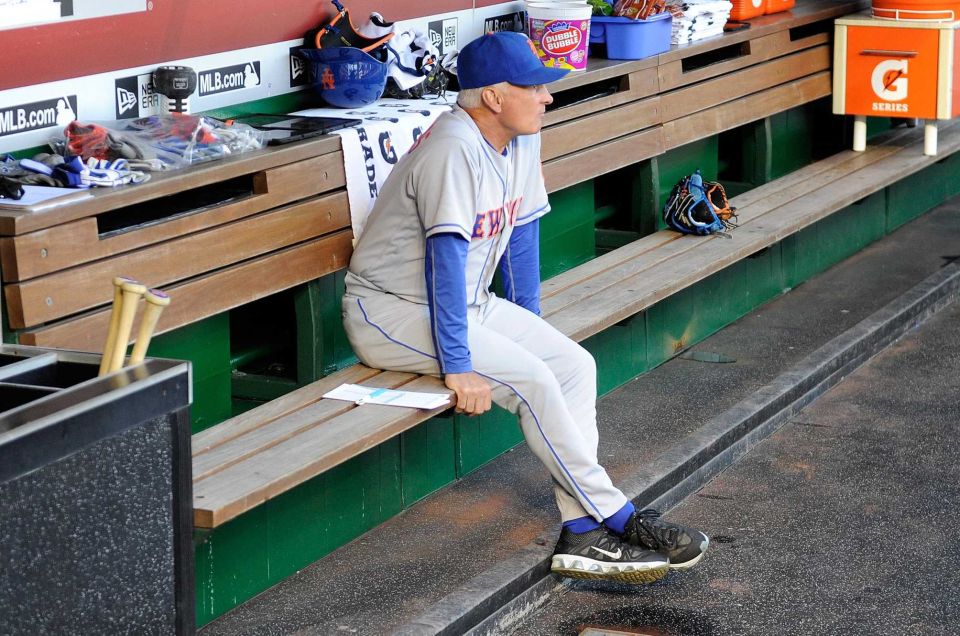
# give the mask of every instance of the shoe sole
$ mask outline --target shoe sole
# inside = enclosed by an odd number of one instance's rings
[[[555,555],[552,560],[551,571],[559,575],[578,579],[611,581],[635,584],[644,584],[653,583],[663,578],[669,571],[669,563],[652,565],[640,563],[631,564],[627,563],[621,564],[597,561],[584,557],[580,557],[573,555]]]

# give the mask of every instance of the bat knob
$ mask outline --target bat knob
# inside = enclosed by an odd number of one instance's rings
[[[159,290],[151,289],[146,292],[144,297],[145,301],[156,306],[165,307],[169,305],[171,300],[169,295]]]
[[[120,285],[123,292],[132,294],[143,295],[147,290],[146,286],[139,283],[131,279],[128,279]]]

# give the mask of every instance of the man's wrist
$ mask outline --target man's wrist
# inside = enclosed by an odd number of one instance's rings
[[[443,374],[446,375],[469,373],[473,371],[472,364],[469,362],[458,364],[449,364],[444,366]]]

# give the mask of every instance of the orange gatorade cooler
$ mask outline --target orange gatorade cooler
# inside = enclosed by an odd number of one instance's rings
[[[863,150],[865,146],[866,116],[878,116],[926,119],[925,154],[936,154],[936,120],[946,120],[960,114],[960,94],[957,90],[960,48],[957,44],[959,21],[902,21],[874,18],[865,13],[835,20],[835,33],[833,96],[833,113],[856,115],[854,127],[854,150]]]
[[[764,13],[766,0],[732,0],[733,7],[730,13],[730,19],[739,21],[746,20],[760,16]]]
[[[770,14],[790,10],[795,6],[795,0],[765,0],[764,14]]]
[[[960,1],[951,2],[928,0],[872,0],[873,17],[900,20],[922,20],[951,21],[960,20]]]

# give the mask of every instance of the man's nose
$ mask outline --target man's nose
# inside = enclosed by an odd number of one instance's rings
[[[543,97],[541,101],[546,105],[550,105],[554,101],[553,97],[549,91],[545,88],[543,92]]]

